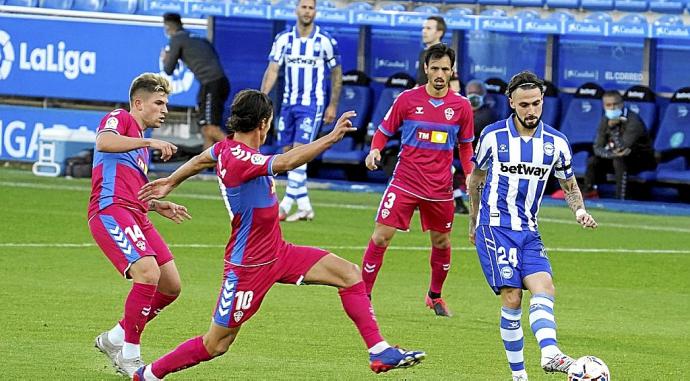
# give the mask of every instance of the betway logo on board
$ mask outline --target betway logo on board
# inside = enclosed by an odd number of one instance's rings
[[[10,75],[13,65],[12,61],[16,61],[18,70],[28,71],[60,73],[70,80],[74,80],[81,75],[92,75],[96,73],[96,52],[73,50],[69,49],[64,41],[60,41],[56,44],[50,43],[43,46],[32,46],[26,41],[18,41],[18,53],[14,48],[15,44],[7,32],[0,30],[0,38],[4,54],[0,56],[2,71],[0,79],[5,79]]]

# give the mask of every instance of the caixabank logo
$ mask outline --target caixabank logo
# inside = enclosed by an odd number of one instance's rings
[[[10,41],[10,37],[8,33],[0,29],[0,80],[3,80],[8,77],[12,68],[12,65],[15,58],[14,49]]]
[[[36,47],[26,41],[11,41],[11,35],[4,30],[0,30],[0,44],[2,51],[0,58],[0,80],[7,79],[13,69],[24,71],[57,73],[62,75],[69,80],[75,80],[81,75],[94,75],[96,71],[96,51],[81,51],[68,49],[67,45],[64,41],[60,41],[56,44],[52,43]],[[18,57],[17,67],[14,67],[14,61]],[[18,46],[18,53],[15,54],[14,46]]]

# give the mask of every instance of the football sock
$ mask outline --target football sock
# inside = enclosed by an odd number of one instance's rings
[[[125,348],[128,348],[126,344],[134,344],[138,346],[143,331],[151,311],[151,302],[157,287],[156,285],[138,283],[134,283],[130,292],[125,302],[125,310],[123,319],[120,322],[124,330],[124,339],[123,356],[126,358],[133,358],[126,355],[137,351],[130,346],[128,352],[125,352]]]
[[[151,372],[157,377],[162,379],[170,373],[176,372],[196,365],[202,362],[210,360],[212,358],[204,346],[202,336],[198,336],[180,344],[177,348],[155,361],[151,365]]]
[[[148,322],[154,319],[163,309],[174,301],[175,301],[178,295],[167,295],[156,291],[151,302],[151,311],[148,317]]]
[[[112,329],[108,331],[108,340],[113,344],[117,346],[122,346],[124,342],[125,332],[121,324],[121,322],[118,322]]]
[[[360,282],[350,287],[339,289],[339,293],[343,307],[346,313],[354,323],[368,348],[374,347],[384,340],[380,333],[371,302],[366,294],[364,282]]]
[[[160,379],[153,374],[151,368],[152,367],[151,365],[147,365],[145,368],[144,373],[144,380],[147,381],[160,381]]]
[[[542,359],[551,358],[562,352],[557,348],[556,330],[556,326],[553,309],[554,305],[554,297],[544,293],[539,293],[533,295],[530,301],[529,319],[531,328],[536,338],[541,349]]]
[[[312,208],[308,195],[307,184],[307,165],[304,164],[290,172],[294,173],[294,177],[296,182],[296,192],[295,197],[297,201],[298,210],[311,210]]]
[[[366,294],[370,296],[378,274],[383,262],[383,258],[387,247],[382,247],[378,246],[370,239],[368,246],[364,254],[362,266],[362,276],[365,286]]]
[[[380,353],[389,348],[390,348],[390,345],[385,341],[381,341],[368,349],[369,353],[375,355]]]
[[[130,359],[140,357],[140,345],[138,344],[134,344],[126,342],[123,344],[122,351],[122,355],[124,359]]]
[[[523,332],[521,324],[521,309],[514,309],[503,307],[501,308],[500,331],[501,336],[504,345],[507,358],[511,369],[514,375],[520,375],[520,372],[525,372],[523,349],[524,345],[524,341]]]
[[[443,249],[432,247],[430,259],[431,271],[431,279],[429,289],[430,291],[439,295],[440,296],[443,285],[450,269],[451,257],[451,249],[450,247]]]

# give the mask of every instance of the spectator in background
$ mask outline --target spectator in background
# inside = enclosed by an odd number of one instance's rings
[[[178,60],[182,60],[192,72],[201,85],[197,99],[200,118],[199,123],[204,142],[204,150],[216,142],[224,140],[226,135],[222,121],[224,105],[228,98],[230,91],[230,84],[220,63],[217,53],[210,42],[205,38],[194,35],[184,29],[179,13],[165,13],[163,17],[165,34],[169,37],[169,43],[161,52],[161,58],[164,64],[164,70],[168,75],[172,75],[177,65]]]
[[[652,170],[656,167],[656,163],[650,137],[643,122],[636,113],[625,107],[623,99],[619,92],[614,90],[605,92],[602,98],[605,111],[605,115],[601,119],[593,148],[594,154],[588,159],[584,191],[585,197],[598,198],[597,184],[606,180],[606,174],[611,172],[615,173],[616,189],[616,199],[625,199],[627,194],[627,174],[635,174],[645,170]]]
[[[487,93],[486,85],[482,81],[474,79],[468,82],[465,88],[465,92],[473,110],[474,128],[475,139],[473,143],[476,147],[476,143],[479,139],[481,132],[486,126],[495,122],[499,119],[494,110],[484,103],[484,98]],[[454,189],[453,194],[455,201],[455,214],[468,214],[468,210],[462,199],[463,194],[466,192],[466,178],[463,170],[457,170],[454,172],[453,185]]]
[[[426,54],[429,47],[441,43],[446,30],[447,29],[445,21],[442,16],[430,16],[424,22],[422,30],[422,40],[425,46],[425,47],[419,54],[416,79],[417,81],[417,85],[423,85],[427,83],[427,77],[424,66]]]

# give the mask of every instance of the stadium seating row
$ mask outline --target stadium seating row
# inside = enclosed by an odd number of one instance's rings
[[[273,3],[269,0],[254,0],[250,1],[236,0],[0,0],[0,5],[5,5],[99,12],[152,15],[159,15],[168,11],[178,12],[188,17],[205,17],[211,14],[222,14],[226,6],[236,4],[267,5]],[[437,3],[445,5],[464,5],[505,6],[534,8],[569,9],[589,11],[598,11],[645,12],[649,11],[657,13],[679,15],[690,10],[690,0],[449,0],[439,1],[427,0],[426,3]],[[410,1],[385,3],[380,6],[379,10],[400,12],[410,10],[414,12],[433,14],[443,14],[442,9],[434,5],[419,5],[410,9],[403,4]],[[455,7],[445,10],[445,16],[471,15],[475,13],[471,7]],[[376,9],[368,2],[352,2],[347,5],[350,9],[366,11]],[[502,9],[490,8],[480,14],[495,16],[505,16],[506,12]],[[272,5],[293,8],[295,0],[281,0]],[[325,0],[318,3],[320,8],[336,8],[335,2]]]
[[[657,105],[655,95],[648,87],[634,85],[623,94],[627,107],[639,114],[654,139],[654,148],[661,162],[657,170],[652,172],[644,172],[632,179],[641,182],[653,182],[690,185],[690,105],[690,87],[678,89],[667,104],[664,100]],[[344,82],[338,109],[338,115],[347,110],[357,110],[357,117],[353,119],[353,125],[358,127],[358,131],[345,138],[320,157],[321,164],[343,167],[349,165],[352,170],[349,174],[358,179],[364,178],[363,163],[369,148],[368,142],[396,97],[403,91],[414,86],[414,79],[404,72],[389,77],[385,87],[374,101],[373,91],[369,86],[369,80],[363,72],[352,71],[344,74]],[[574,152],[573,169],[577,176],[584,176],[587,159],[592,153],[592,146],[603,111],[602,96],[604,89],[596,83],[587,83],[578,88],[575,94],[560,94],[552,84],[547,83],[542,121],[558,129],[568,137]],[[501,78],[491,78],[485,81],[489,93],[486,102],[501,119],[510,115],[508,100],[504,94],[507,84]],[[333,128],[333,124],[322,126],[320,135],[326,134]],[[393,138],[387,148],[394,148],[400,144]],[[275,152],[278,147],[271,147],[269,140],[266,152]],[[374,174],[375,178],[385,180],[386,176]]]

